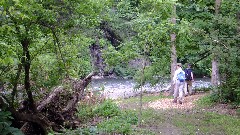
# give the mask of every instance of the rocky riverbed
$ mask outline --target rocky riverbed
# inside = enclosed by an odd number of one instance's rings
[[[123,98],[127,98],[139,95],[141,89],[136,89],[134,88],[136,84],[133,79],[118,79],[110,78],[104,79],[100,78],[102,79],[93,79],[91,84],[90,86],[93,91],[98,91],[102,93],[106,98],[114,99]],[[147,93],[154,93],[164,91],[170,88],[170,82],[166,82],[168,83],[159,83],[154,86],[152,86],[149,84],[144,85],[142,88],[143,91]],[[207,88],[210,87],[211,83],[210,84],[210,79],[206,78],[198,78],[197,80],[196,78],[193,84],[193,89]]]

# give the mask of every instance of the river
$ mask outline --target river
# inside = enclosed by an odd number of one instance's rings
[[[114,99],[123,98],[127,98],[135,96],[139,94],[140,93],[140,89],[134,89],[136,83],[131,79],[121,79],[109,78],[101,79],[103,78],[99,79],[93,79],[90,85],[91,89],[94,91],[98,91],[102,93],[106,98]],[[149,84],[144,85],[143,87],[143,91],[149,93],[159,92],[164,91],[170,87],[170,81],[166,83],[159,83],[154,86],[152,86]],[[209,78],[197,78],[193,83],[193,90],[196,89],[203,88],[207,88],[211,85],[210,80]]]

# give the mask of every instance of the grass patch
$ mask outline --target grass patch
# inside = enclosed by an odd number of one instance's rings
[[[214,105],[215,103],[213,100],[211,95],[206,95],[208,96],[205,96],[201,98],[195,102],[196,105],[201,108],[206,107],[210,107]]]
[[[161,92],[160,94],[143,94],[142,98],[142,102],[144,103],[151,102],[161,99],[166,98],[172,98],[172,96],[166,97],[168,96],[164,96]],[[140,96],[136,97],[132,97],[132,98],[117,100],[123,103],[135,103],[140,101]]]
[[[162,124],[165,120],[165,118],[162,112],[161,114],[159,111],[152,109],[148,109],[146,110],[147,109],[143,110],[142,115],[142,124],[144,125],[148,125],[152,126],[153,125],[161,125],[161,122]]]
[[[240,124],[240,119],[238,119],[234,117],[224,115],[216,114],[218,113],[204,112],[198,112],[194,113],[190,113],[190,114],[183,113],[179,115],[175,115],[173,119],[173,124],[174,124],[178,127],[182,128],[183,134],[239,134],[240,132],[240,128],[238,127]]]

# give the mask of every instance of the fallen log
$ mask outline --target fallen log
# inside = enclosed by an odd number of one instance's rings
[[[37,106],[37,110],[40,111],[48,104],[52,102],[53,102],[54,99],[58,96],[60,95],[58,94],[61,94],[63,90],[63,88],[64,87],[60,86],[58,87],[51,92],[50,93],[48,97],[44,100]]]
[[[72,99],[68,102],[67,106],[63,109],[63,114],[69,113],[69,112],[73,110],[73,108],[75,108],[77,103],[83,98],[84,90],[90,82],[92,77],[93,76],[97,73],[93,72],[91,73],[83,79],[79,81],[74,81],[72,86],[75,93],[74,94],[72,97]]]
[[[77,80],[71,80],[70,82],[72,89],[71,87],[72,92],[69,92],[61,86],[57,87],[50,92],[47,97],[41,100],[37,106],[37,112],[30,112],[29,113],[27,109],[23,109],[20,111],[17,110],[19,109],[7,107],[7,111],[8,109],[12,114],[14,118],[14,121],[18,121],[25,122],[20,125],[22,125],[20,129],[26,134],[32,134],[30,133],[26,133],[29,131],[25,131],[29,128],[32,128],[31,132],[32,131],[36,130],[36,128],[42,130],[42,134],[47,134],[47,132],[51,129],[57,132],[61,132],[60,128],[63,127],[66,120],[70,121],[74,121],[74,114],[76,110],[77,104],[83,97],[84,93],[84,91],[87,86],[91,81],[91,77],[95,75],[94,71],[87,76],[83,79]],[[0,98],[0,104],[4,104],[4,106],[9,106],[9,103],[4,103],[8,100],[6,99],[2,98],[4,97]],[[29,108],[27,106],[28,104],[27,103],[25,108]],[[33,126],[30,125],[35,125]]]

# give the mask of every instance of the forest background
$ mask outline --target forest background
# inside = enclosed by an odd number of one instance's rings
[[[12,116],[15,120],[36,123],[42,128],[44,133],[48,132],[49,127],[55,131],[60,131],[59,125],[63,125],[64,121],[74,113],[77,102],[81,100],[84,94],[84,90],[90,82],[92,75],[107,76],[115,74],[117,76],[134,78],[140,85],[149,82],[154,84],[166,78],[171,78],[177,62],[184,64],[192,63],[196,77],[210,76],[213,85],[212,93],[216,101],[229,102],[239,105],[240,101],[240,60],[239,53],[240,47],[239,43],[240,29],[240,0],[137,0],[49,0],[45,1],[39,0],[1,0],[0,5],[0,49],[0,89],[1,93],[0,98],[1,120],[0,125],[8,127],[7,132],[16,130],[10,126],[8,118]],[[55,112],[63,121],[52,120],[48,117],[49,111],[46,111],[52,101],[57,101],[50,98],[63,94],[65,104],[59,104],[61,109]],[[46,119],[40,120],[43,116]]]

